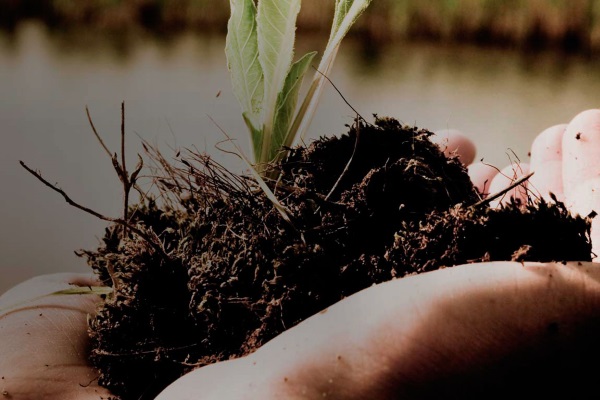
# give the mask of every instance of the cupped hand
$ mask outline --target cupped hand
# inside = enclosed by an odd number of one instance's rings
[[[80,286],[83,292],[89,286],[97,284],[91,275],[69,274],[54,274],[34,278],[14,287],[0,297],[0,399],[21,400],[91,400],[108,399],[110,393],[97,385],[98,374],[88,363],[88,345],[87,322],[88,315],[94,313],[99,297],[93,294],[61,295],[49,295],[55,292]]]

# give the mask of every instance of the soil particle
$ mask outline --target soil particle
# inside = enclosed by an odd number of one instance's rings
[[[153,399],[163,388],[188,371],[204,365],[249,354],[275,336],[355,292],[384,281],[447,266],[486,260],[590,260],[589,220],[571,216],[561,203],[512,204],[495,211],[484,203],[474,207],[482,198],[470,181],[464,165],[455,157],[448,157],[428,139],[432,132],[404,125],[391,118],[376,118],[375,124],[357,123],[340,137],[322,138],[305,147],[292,148],[287,159],[272,167],[280,177],[278,183],[268,182],[290,217],[291,224],[285,221],[250,178],[233,175],[203,155],[190,153],[180,166],[171,165],[157,152],[151,153],[163,170],[156,183],[162,191],[161,202],[148,199],[132,208],[132,223],[162,244],[163,253],[133,234],[123,237],[119,226],[107,227],[101,248],[83,252],[88,262],[105,284],[114,287],[90,323],[91,361],[100,371],[99,383],[123,399]]]
[[[549,324],[548,323],[547,332],[551,335],[555,335],[559,334],[559,329],[560,331],[559,325],[557,322],[553,322]]]

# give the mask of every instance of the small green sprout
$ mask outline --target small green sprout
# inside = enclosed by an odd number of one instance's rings
[[[265,175],[266,166],[285,157],[284,149],[293,146],[296,140],[305,136],[315,111],[327,77],[331,70],[341,42],[351,27],[368,6],[371,0],[336,0],[333,24],[328,43],[310,87],[300,106],[298,107],[299,94],[303,79],[317,53],[309,52],[293,63],[297,14],[300,10],[301,0],[258,0],[258,5],[252,0],[230,0],[231,12],[226,43],[226,52],[234,93],[240,103],[244,120],[250,132],[255,166],[260,175]]]

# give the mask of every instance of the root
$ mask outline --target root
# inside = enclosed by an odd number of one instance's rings
[[[144,232],[123,219],[109,217],[99,213],[72,200],[64,190],[52,184],[43,177],[39,171],[36,171],[27,166],[23,161],[19,161],[21,166],[45,185],[62,196],[68,204],[89,214],[94,216],[99,219],[109,222],[115,223],[125,227],[136,234],[143,239],[150,245],[160,254],[167,259],[169,259],[169,257],[164,250],[161,245],[153,240]]]

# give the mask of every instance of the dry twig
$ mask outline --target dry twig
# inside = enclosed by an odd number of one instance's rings
[[[20,161],[21,166],[48,187],[62,196],[68,204],[74,207],[105,221],[115,223],[125,227],[136,234],[143,239],[158,252],[168,259],[169,257],[160,245],[150,238],[147,233],[132,225],[127,221],[123,219],[108,217],[99,213],[72,200],[65,191],[43,178],[40,172],[34,170],[29,167],[22,161]]]
[[[474,204],[472,207],[477,207],[489,203],[494,200],[502,196],[507,193],[511,190],[521,185],[528,180],[535,174],[532,172],[527,175],[519,179],[501,191],[482,200]]]
[[[138,153],[138,163],[133,173],[130,176],[126,167],[125,144],[125,105],[123,101],[121,104],[121,162],[119,163],[117,153],[113,154],[111,152],[105,144],[94,125],[88,107],[86,107],[86,112],[92,131],[102,147],[111,159],[112,164],[123,186],[124,199],[123,210],[123,221],[129,221],[129,201],[131,189],[135,187],[141,194],[142,192],[136,185],[138,176],[143,167],[143,160]],[[123,237],[126,237],[128,226],[123,224]]]

